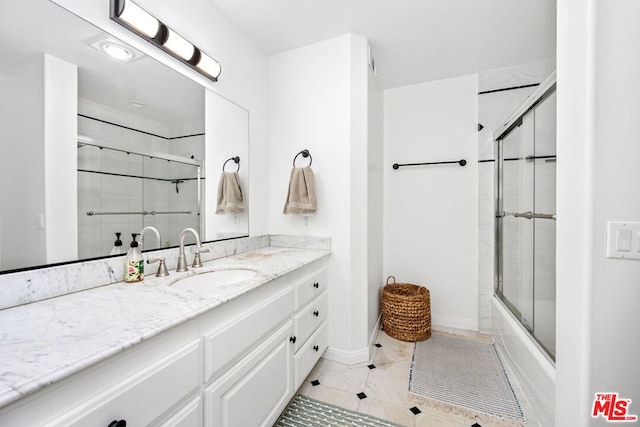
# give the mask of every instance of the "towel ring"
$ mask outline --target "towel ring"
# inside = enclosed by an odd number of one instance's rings
[[[301,155],[305,158],[309,157],[310,161],[309,165],[307,166],[311,166],[312,162],[312,157],[308,149],[305,149],[301,151],[294,157],[293,162],[293,167],[295,167],[295,163],[297,158]]]
[[[237,165],[237,170],[234,172],[239,172],[240,166],[240,158],[239,156],[235,156],[228,159],[224,162],[222,170],[225,172],[225,168],[227,163],[230,161],[234,161]]]

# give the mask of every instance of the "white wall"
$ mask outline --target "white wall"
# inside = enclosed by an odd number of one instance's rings
[[[25,63],[17,65],[4,71],[0,80],[3,95],[0,101],[0,139],[2,143],[0,161],[0,188],[1,198],[12,203],[4,203],[2,207],[2,250],[3,256],[1,269],[5,270],[30,265],[37,265],[46,263],[45,231],[35,227],[35,216],[45,214],[44,197],[44,153],[43,149],[44,97],[44,74],[43,57],[39,56]]]
[[[2,235],[3,258],[1,266],[3,270],[56,262],[77,258],[76,181],[76,134],[77,72],[76,67],[49,55],[32,57],[29,61],[6,70],[0,78],[3,95],[0,107],[2,152],[0,159],[0,192],[4,200],[12,202],[2,205],[2,215],[5,220]],[[37,226],[36,217],[42,217],[42,226]],[[56,192],[49,188],[55,182]]]
[[[267,120],[266,113],[267,97],[267,56],[258,45],[244,34],[221,12],[213,2],[206,0],[186,0],[178,3],[168,0],[138,0],[140,5],[204,51],[220,61],[222,68],[222,73],[218,82],[214,84],[158,49],[109,20],[109,0],[95,0],[79,2],[72,0],[52,0],[56,3],[72,11],[84,19],[114,35],[137,49],[199,82],[204,86],[242,106],[248,110],[250,115],[250,156],[254,159],[267,158]],[[250,165],[249,193],[253,195],[249,212],[250,226],[250,234],[255,235],[268,233],[267,220],[264,211],[268,205],[267,194],[267,162],[253,161]]]
[[[477,216],[478,209],[477,198],[477,80],[475,75],[385,90],[384,98],[384,275],[395,275],[398,281],[424,285],[431,291],[432,324],[474,330],[478,330],[478,278],[477,249],[478,239]],[[455,164],[409,167],[392,170],[391,164],[458,160],[465,158],[468,164],[463,168]]]
[[[266,159],[269,165],[269,231],[273,233],[323,235],[332,236],[332,254],[330,266],[330,345],[334,356],[348,362],[360,361],[368,357],[367,340],[367,247],[366,243],[367,219],[367,42],[361,36],[345,35],[333,39],[272,56],[269,61],[269,155]],[[309,149],[313,159],[318,205],[317,214],[311,217],[307,227],[302,217],[283,215],[282,211],[286,198],[289,176],[293,158],[301,149]],[[299,157],[297,166],[307,165],[308,161]]]
[[[77,133],[78,75],[76,66],[49,55],[45,55],[44,62],[44,182],[46,250],[47,255],[46,264],[78,259],[77,182]]]
[[[368,107],[368,181],[368,207],[367,216],[368,228],[367,232],[368,294],[368,325],[367,330],[370,337],[375,333],[375,329],[381,310],[380,304],[381,296],[380,290],[383,284],[383,267],[382,263],[383,255],[383,188],[384,184],[383,173],[384,136],[383,131],[384,116],[383,95],[371,70],[369,74]]]
[[[602,418],[595,420],[590,416],[594,393],[603,391],[618,392],[621,398],[632,399],[630,413],[640,415],[640,367],[637,362],[640,355],[640,335],[636,330],[640,320],[640,261],[606,259],[606,221],[640,221],[640,199],[638,195],[640,146],[637,141],[637,118],[640,114],[640,79],[640,57],[634,54],[640,34],[640,4],[633,0],[559,0],[558,7],[558,163],[557,285],[558,343],[557,353],[556,425],[607,425]]]

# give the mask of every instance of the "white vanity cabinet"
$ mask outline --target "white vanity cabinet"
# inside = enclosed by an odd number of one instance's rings
[[[272,426],[301,383],[327,347],[326,322],[328,307],[326,261],[310,264],[277,280],[250,298],[257,301],[247,304],[251,308],[240,313],[234,309],[235,318],[225,324],[221,324],[205,336],[205,380],[208,384],[204,391],[205,413],[205,425],[218,427],[253,426]],[[225,316],[222,311],[216,315]]]
[[[128,426],[198,427],[202,426],[225,427],[271,426],[320,357],[328,345],[327,326],[328,306],[326,258],[322,258],[252,290],[205,313],[51,385],[0,410],[0,426],[84,426],[107,427],[114,421],[124,420]]]

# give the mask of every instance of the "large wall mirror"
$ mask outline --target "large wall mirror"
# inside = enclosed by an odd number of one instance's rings
[[[196,228],[204,241],[248,236],[248,111],[210,91],[188,78],[134,49],[48,0],[31,0],[27,2],[1,2],[0,7],[0,272],[110,256],[119,232],[125,253],[133,235],[149,225],[157,228],[162,236],[159,242],[153,233],[145,234],[143,251],[178,246],[180,232],[187,227]],[[216,212],[217,190],[223,172],[237,172],[244,199],[244,212]],[[115,51],[125,59],[115,59],[106,52],[123,46],[129,53]]]

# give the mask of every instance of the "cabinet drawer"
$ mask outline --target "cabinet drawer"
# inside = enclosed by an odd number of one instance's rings
[[[295,311],[306,305],[309,302],[316,298],[326,290],[327,286],[327,267],[322,267],[321,269],[317,270],[299,281],[295,285],[296,300]]]
[[[253,308],[243,316],[230,323],[224,325],[204,337],[205,347],[205,364],[204,381],[207,382],[212,378],[218,375],[227,364],[241,355],[248,349],[254,347],[257,341],[290,317],[293,305],[293,291],[289,288],[273,297],[257,307]]]
[[[323,322],[327,317],[328,304],[327,299],[327,293],[325,292],[294,317],[294,336],[296,337],[296,341],[294,349],[296,352],[300,348]]]
[[[125,420],[130,426],[141,426],[149,424],[169,408],[176,404],[199,385],[201,377],[199,367],[201,363],[200,348],[199,340],[184,347],[153,363],[147,368],[102,392],[51,423],[47,426],[108,426],[112,420]]]
[[[298,389],[306,377],[321,357],[328,345],[328,332],[327,323],[326,320],[298,352],[294,355],[294,388]]]

